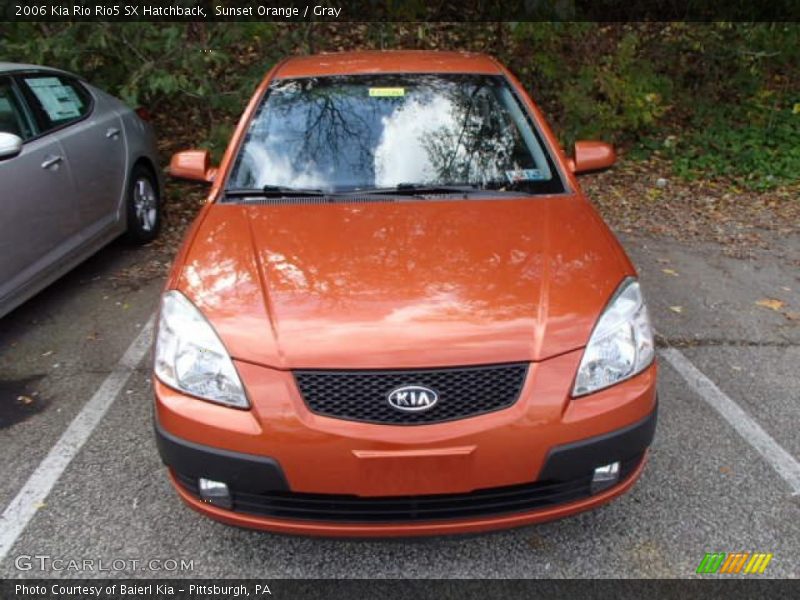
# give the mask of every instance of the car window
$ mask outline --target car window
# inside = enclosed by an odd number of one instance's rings
[[[33,137],[34,131],[10,80],[6,78],[0,78],[0,132],[10,133],[18,136],[24,140]]]
[[[41,114],[44,121],[43,128],[47,131],[80,119],[87,114],[90,108],[90,99],[88,94],[79,83],[66,77],[47,75],[25,75],[22,79]]]
[[[227,187],[251,189],[269,185],[344,191],[403,184],[464,184],[489,189],[517,189],[532,193],[557,193],[565,191],[548,150],[507,81],[501,76],[432,74],[337,76],[278,80],[273,82],[250,126]]]

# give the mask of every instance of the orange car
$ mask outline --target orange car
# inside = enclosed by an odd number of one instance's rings
[[[629,489],[641,473],[655,429],[657,401],[653,335],[635,271],[616,239],[582,193],[575,175],[612,166],[614,149],[600,142],[576,142],[573,158],[566,158],[540,112],[513,75],[490,56],[466,53],[408,52],[359,52],[290,58],[275,66],[260,85],[241,119],[220,166],[212,168],[206,151],[186,151],[172,157],[171,174],[211,183],[211,192],[178,254],[162,298],[155,351],[156,434],[160,452],[180,497],[193,509],[228,524],[282,532],[336,536],[401,536],[471,532],[523,525],[568,516],[603,504]]]

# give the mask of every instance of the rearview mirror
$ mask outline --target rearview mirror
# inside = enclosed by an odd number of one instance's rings
[[[18,136],[10,133],[0,132],[0,160],[10,158],[16,156],[21,152],[23,145],[23,140]]]
[[[610,168],[616,162],[616,154],[613,146],[607,143],[598,141],[576,141],[574,149],[574,158],[570,162],[570,166],[575,174],[584,174],[604,170]]]
[[[208,183],[213,182],[217,172],[217,168],[210,165],[210,155],[208,150],[188,150],[176,153],[172,156],[169,169],[169,174],[173,177],[186,180]]]

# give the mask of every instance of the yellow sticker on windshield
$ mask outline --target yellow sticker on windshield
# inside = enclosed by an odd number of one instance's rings
[[[383,87],[379,88],[369,88],[369,97],[403,97],[405,93],[404,88],[400,87]]]

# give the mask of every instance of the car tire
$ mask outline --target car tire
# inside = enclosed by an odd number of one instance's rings
[[[126,208],[127,212],[127,230],[124,237],[125,241],[134,244],[145,244],[154,240],[158,235],[162,218],[162,204],[157,179],[150,169],[142,165],[137,165],[132,171],[127,192]]]

